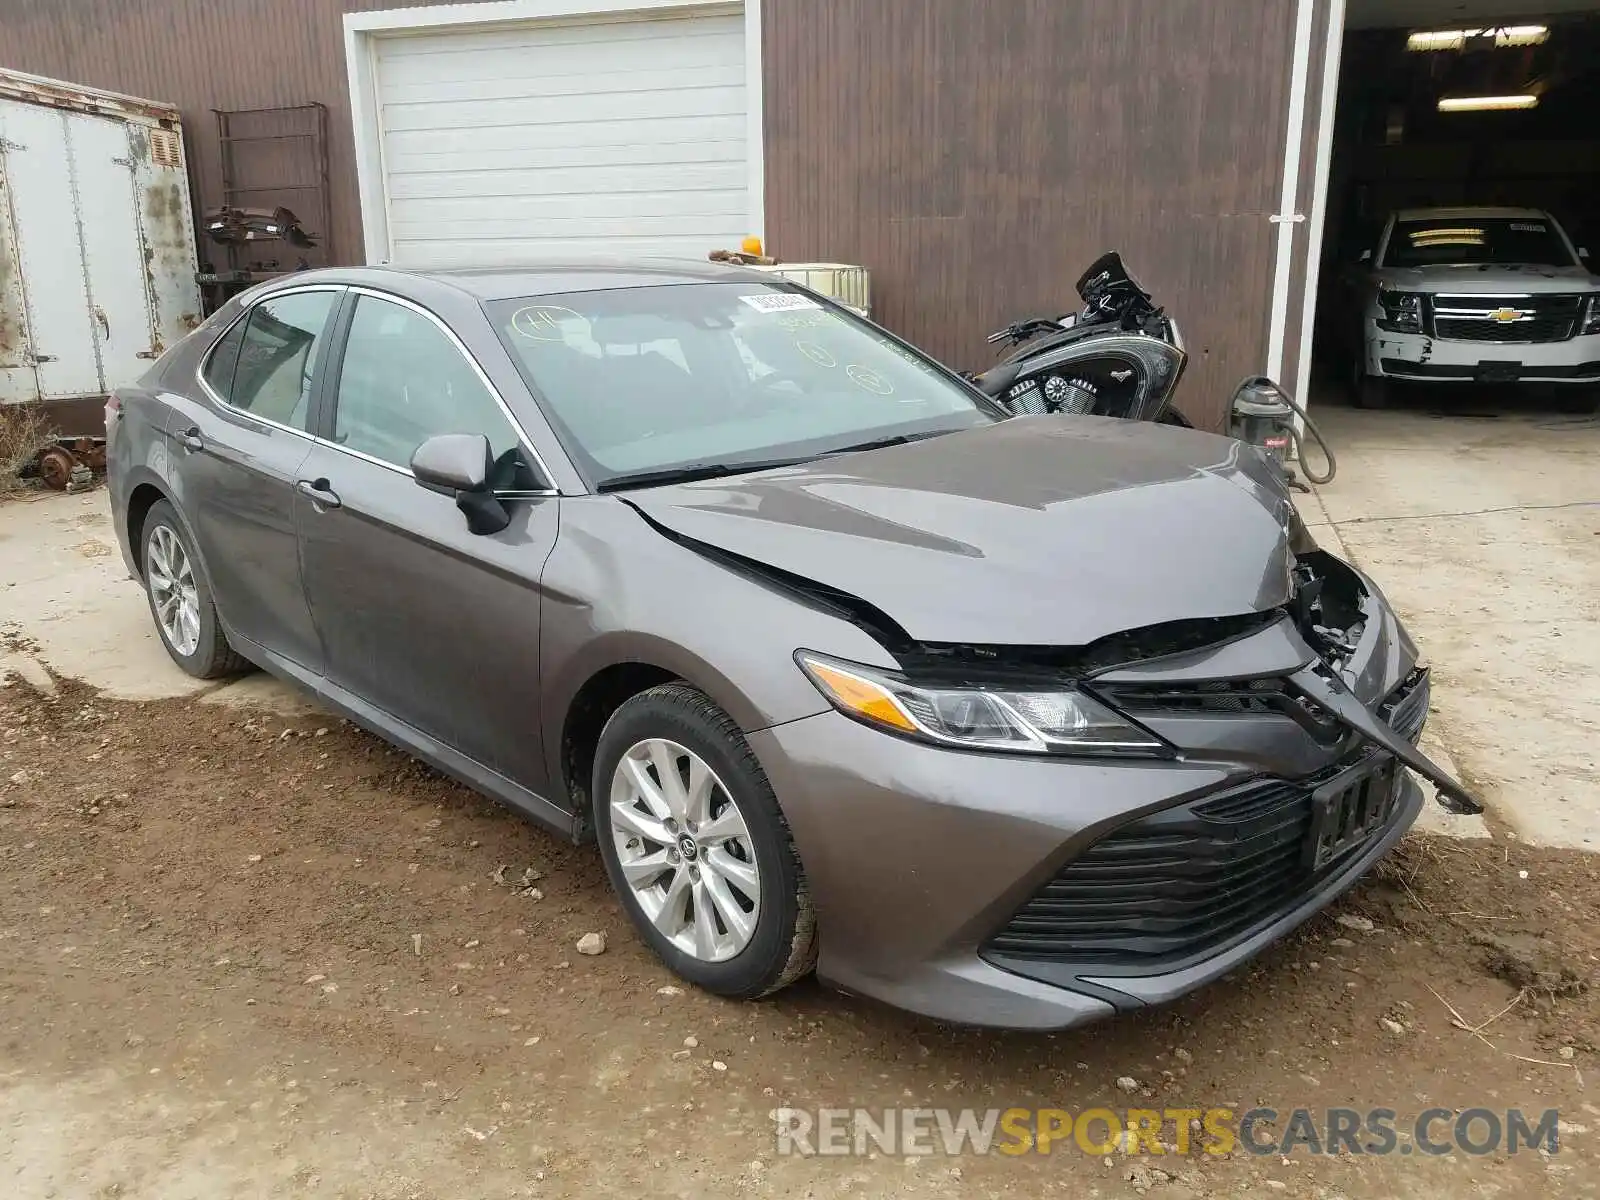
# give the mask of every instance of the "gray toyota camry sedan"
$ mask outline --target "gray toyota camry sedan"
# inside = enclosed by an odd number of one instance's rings
[[[118,535],[168,653],[180,668],[203,679],[257,665],[301,686],[366,728],[565,836],[594,840],[637,932],[677,974],[720,995],[757,998],[815,970],[826,982],[945,1020],[1050,1029],[1173,998],[1252,956],[1347,888],[1400,838],[1424,802],[1414,770],[1458,810],[1476,803],[1414,748],[1428,705],[1428,676],[1398,619],[1370,579],[1309,541],[1275,472],[1252,447],[1184,429],[1078,417],[1009,417],[953,373],[854,313],[779,278],[737,268],[639,261],[461,273],[357,269],[299,273],[236,297],[108,404],[109,478]]]

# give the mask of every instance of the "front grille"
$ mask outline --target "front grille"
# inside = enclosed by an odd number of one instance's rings
[[[1131,714],[1167,715],[1201,713],[1246,713],[1283,711],[1288,688],[1282,678],[1270,677],[1252,680],[1227,680],[1198,683],[1130,683],[1105,685],[1100,688],[1101,693],[1116,706]]]
[[[1528,318],[1507,325],[1490,320],[1437,318],[1435,323],[1436,337],[1446,340],[1482,341],[1500,343],[1540,343],[1568,340],[1572,335],[1575,321],[1550,318]]]
[[[1224,717],[1245,715],[1272,714],[1292,719],[1319,741],[1338,737],[1341,728],[1325,712],[1281,677],[1198,682],[1138,682],[1102,684],[1095,687],[1098,695],[1119,710],[1133,716],[1157,717],[1208,715]]]
[[[1420,736],[1428,714],[1431,688],[1429,673],[1426,668],[1418,667],[1387,696],[1379,707],[1378,713],[1397,733],[1414,744]]]
[[[1166,716],[1204,714],[1231,715],[1269,713],[1289,716],[1321,733],[1329,721],[1316,705],[1299,694],[1282,678],[1271,677],[1248,680],[1211,681],[1200,683],[1123,683],[1102,685],[1098,690],[1101,697],[1123,712],[1135,716]],[[1378,714],[1413,744],[1419,736],[1428,713],[1430,689],[1428,669],[1419,666],[1378,705]]]
[[[1295,906],[1319,879],[1336,870],[1371,841],[1347,849],[1342,856],[1315,872],[1310,859],[1314,789],[1353,765],[1347,761],[1300,781],[1258,780],[1220,794],[1150,814],[1113,830],[1060,869],[984,946],[987,953],[1017,959],[1154,970],[1225,945]],[[1370,835],[1380,837],[1387,825]]]
[[[1540,295],[1505,299],[1470,295],[1434,295],[1430,300],[1433,334],[1440,339],[1510,343],[1541,343],[1567,340],[1573,336],[1583,310],[1584,297],[1576,295]]]

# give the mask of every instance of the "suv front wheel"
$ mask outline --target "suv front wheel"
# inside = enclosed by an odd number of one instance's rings
[[[1388,407],[1390,396],[1389,380],[1369,374],[1358,358],[1353,375],[1353,401],[1357,407],[1365,409],[1382,409]]]

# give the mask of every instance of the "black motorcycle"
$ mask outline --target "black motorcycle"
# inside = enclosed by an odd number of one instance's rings
[[[1052,413],[1107,416],[1185,426],[1190,424],[1170,403],[1188,358],[1179,328],[1129,274],[1115,250],[1097,258],[1075,285],[1086,307],[1079,313],[1022,319],[988,336],[987,342],[1011,348],[995,368],[967,377],[981,390],[1018,416]]]

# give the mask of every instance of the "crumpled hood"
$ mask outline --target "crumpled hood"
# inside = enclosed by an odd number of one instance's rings
[[[877,607],[918,641],[1049,646],[1082,646],[1111,633],[1181,619],[1240,615],[1281,605],[1289,598],[1292,559],[1286,528],[1292,509],[1285,490],[1261,454],[1240,442],[1172,427],[1084,417],[1021,418],[922,441],[760,473],[630,492],[625,497],[651,520],[677,534],[853,595]]]
[[[1458,294],[1553,293],[1570,294],[1600,290],[1600,279],[1581,266],[1572,267],[1497,265],[1444,265],[1416,268],[1383,268],[1375,273],[1381,286],[1402,290],[1435,291]]]

